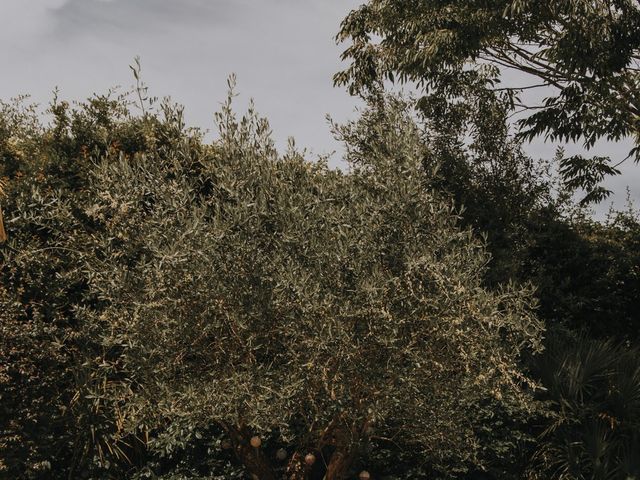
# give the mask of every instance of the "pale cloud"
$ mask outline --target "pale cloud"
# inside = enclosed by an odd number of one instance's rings
[[[177,31],[186,26],[191,29],[213,28],[222,24],[231,24],[237,21],[233,18],[241,1],[179,0],[68,0],[52,11],[53,34],[61,37],[90,32],[95,35],[109,35],[112,40],[117,40],[117,35],[162,33],[166,34],[170,31]]]
[[[32,43],[33,37],[39,35],[48,27],[47,20],[50,12],[63,6],[68,0],[2,0],[0,3],[0,16],[3,20],[0,32],[0,38],[4,49],[14,49],[19,48],[26,43]]]

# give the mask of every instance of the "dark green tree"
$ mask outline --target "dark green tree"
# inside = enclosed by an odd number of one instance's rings
[[[640,9],[636,1],[626,0],[567,1],[557,0],[534,1],[506,0],[488,2],[458,1],[371,0],[349,14],[343,22],[337,39],[351,42],[342,57],[351,62],[348,68],[335,76],[335,83],[348,85],[352,92],[359,92],[385,79],[416,83],[425,92],[420,106],[438,117],[449,116],[464,102],[476,105],[484,98],[496,98],[525,117],[519,121],[523,138],[545,135],[552,140],[569,141],[582,140],[587,149],[599,139],[618,140],[631,136],[636,144],[630,155],[638,159],[640,98],[638,65],[640,40]],[[606,176],[619,173],[608,158],[575,156],[562,160],[562,173],[567,181],[588,191],[586,201],[601,200],[609,192],[598,184]],[[502,85],[500,80],[506,71],[514,71],[529,81],[523,85]],[[546,98],[539,105],[528,102],[521,92],[542,87]]]

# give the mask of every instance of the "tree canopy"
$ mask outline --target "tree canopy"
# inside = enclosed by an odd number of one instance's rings
[[[598,139],[617,140],[632,136],[635,146],[631,153],[638,160],[640,100],[639,87],[640,8],[634,0],[565,1],[561,0],[530,1],[506,0],[487,2],[459,1],[371,0],[350,13],[343,21],[338,40],[352,42],[342,55],[351,65],[334,77],[336,84],[348,85],[352,92],[361,91],[384,79],[416,82],[425,92],[421,107],[442,114],[441,99],[452,101],[490,94],[504,101],[511,111],[525,116],[519,120],[521,137],[529,139],[541,135],[560,141],[582,141],[586,148],[591,148]],[[564,176],[589,192],[593,200],[601,199],[608,193],[597,184],[606,176],[619,172],[606,157],[588,159],[577,156],[566,160],[562,166]],[[533,89],[543,89],[544,100],[538,104],[531,103],[524,92]],[[524,78],[522,86],[500,81],[509,70]]]
[[[352,146],[348,149],[349,173],[330,169],[322,162],[310,162],[293,149],[278,155],[270,139],[268,124],[251,112],[238,120],[227,103],[217,117],[221,138],[208,146],[197,131],[185,129],[180,110],[164,103],[160,114],[131,115],[123,98],[97,97],[75,109],[55,102],[53,125],[43,126],[23,115],[12,124],[3,155],[12,159],[13,170],[7,170],[6,213],[9,240],[1,248],[0,309],[4,314],[2,342],[3,430],[12,434],[2,445],[5,471],[19,478],[26,465],[34,475],[52,464],[56,473],[108,475],[149,451],[184,439],[183,424],[193,429],[220,428],[247,470],[260,478],[272,478],[286,466],[290,478],[306,478],[319,468],[329,480],[350,475],[367,443],[389,439],[421,453],[432,465],[458,472],[481,460],[486,448],[477,438],[489,404],[521,412],[531,409],[531,382],[520,369],[521,354],[539,349],[543,324],[532,314],[531,291],[511,285],[492,291],[481,286],[488,255],[471,230],[460,227],[456,208],[448,198],[426,188],[420,169],[425,154],[419,131],[406,111],[391,101],[381,103],[356,122],[337,129]],[[364,134],[374,134],[366,150],[352,141]],[[273,459],[281,448],[287,453],[284,465]],[[58,448],[69,452],[70,457],[53,458]],[[35,409],[40,421],[29,420]]]

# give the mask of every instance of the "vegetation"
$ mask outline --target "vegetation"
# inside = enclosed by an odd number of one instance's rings
[[[351,62],[348,68],[335,76],[336,83],[349,86],[351,92],[360,92],[385,79],[415,82],[424,92],[420,107],[438,116],[455,115],[466,104],[498,100],[523,117],[519,122],[522,138],[544,135],[553,141],[582,141],[588,149],[599,139],[618,140],[631,136],[636,144],[629,156],[639,157],[638,119],[640,102],[638,95],[640,31],[640,11],[636,2],[629,0],[583,1],[548,0],[540,1],[502,0],[489,2],[459,1],[370,0],[351,12],[343,22],[338,39],[352,42],[342,56]],[[586,201],[599,201],[609,193],[600,183],[606,176],[620,173],[605,157],[585,158],[579,155],[563,159],[561,171],[566,181],[587,190]],[[520,79],[518,84],[500,82],[502,75],[508,72]]]
[[[432,467],[463,471],[469,464],[481,462],[476,423],[469,420],[487,400],[516,411],[529,411],[531,383],[519,370],[520,354],[539,349],[542,324],[531,314],[529,291],[507,286],[491,292],[480,285],[487,255],[469,230],[458,227],[458,215],[448,199],[426,189],[419,171],[423,149],[417,128],[404,111],[385,105],[338,131],[347,140],[376,125],[378,137],[365,154],[356,147],[346,156],[352,167],[348,173],[329,170],[322,162],[310,163],[292,149],[280,157],[269,140],[267,123],[251,113],[237,121],[228,102],[217,117],[221,136],[213,145],[203,145],[199,132],[183,128],[180,110],[164,103],[161,115],[131,116],[123,99],[98,96],[75,110],[54,102],[52,126],[41,126],[30,116],[11,110],[18,120],[8,128],[25,130],[6,139],[15,170],[8,173],[6,210],[10,239],[3,247],[2,289],[4,390],[3,453],[5,471],[15,477],[38,474],[109,476],[131,474],[144,465],[153,448],[167,455],[191,433],[218,429],[247,471],[261,478],[273,478],[285,466],[290,478],[323,475],[331,479],[351,474],[367,442],[391,440],[428,457]],[[287,461],[274,463],[274,453],[284,447]],[[319,465],[303,459],[311,452]]]
[[[638,333],[638,212],[613,212],[605,223],[592,221],[582,205],[605,198],[607,190],[597,184],[607,175],[617,173],[606,158],[565,158],[561,149],[551,165],[534,161],[522,152],[522,140],[546,133],[551,139],[570,140],[583,139],[587,148],[598,138],[616,139],[637,134],[632,98],[624,92],[636,90],[636,41],[638,7],[627,2],[392,2],[373,0],[352,11],[344,21],[338,39],[351,42],[342,58],[352,61],[346,70],[336,75],[335,81],[366,97],[377,94],[386,81],[415,82],[420,96],[416,103],[429,147],[423,166],[430,186],[450,193],[462,210],[462,222],[485,234],[492,259],[485,276],[486,285],[493,286],[515,281],[534,284],[540,305],[538,313],[548,327],[547,354],[527,360],[529,370],[547,389],[537,398],[546,402],[548,417],[532,417],[514,429],[540,434],[534,451],[525,451],[521,460],[509,458],[506,463],[497,458],[490,468],[501,479],[512,473],[517,478],[636,478],[638,471],[632,460],[638,429],[617,406],[621,395],[631,410],[639,386],[635,371]],[[527,89],[500,84],[500,75],[507,67],[538,77],[548,97],[540,108],[527,102],[527,95],[518,95]],[[571,201],[577,188],[587,192],[580,206]],[[524,115],[514,137],[510,118]],[[627,38],[624,48],[613,47],[622,37]],[[574,55],[578,51],[593,51],[594,55]]]
[[[635,82],[636,6],[623,2],[589,2],[420,2],[371,0],[346,18],[340,36],[354,40],[344,56],[354,63],[335,78],[363,96],[366,106],[355,121],[331,127],[344,146],[347,168],[334,170],[290,146],[284,153],[275,150],[267,122],[252,109],[238,119],[233,110],[233,78],[227,101],[215,116],[219,131],[213,143],[184,123],[182,107],[147,97],[138,62],[132,67],[137,85],[131,93],[98,95],[73,106],[54,97],[46,121],[23,97],[0,106],[0,479],[277,479],[500,479],[627,480],[640,477],[637,451],[640,447],[640,217],[632,205],[597,223],[584,205],[604,197],[596,184],[614,170],[605,160],[565,159],[562,152],[547,162],[535,161],[523,152],[523,135],[513,135],[510,120],[518,106],[513,92],[498,89],[496,65],[507,62],[559,89],[540,111],[524,119],[525,136],[548,132],[555,138],[615,138],[636,133],[632,101],[614,89]],[[424,85],[417,99],[386,93],[383,81],[397,78]],[[574,60],[570,53],[585,44],[593,54]],[[586,203],[572,201],[579,189],[587,189]],[[592,29],[602,19],[605,36]]]
[[[565,337],[557,336],[547,345],[547,350],[536,366],[552,400],[553,408],[553,418],[544,432],[532,465],[538,478],[636,478],[640,468],[639,458],[637,454],[640,444],[638,420],[640,411],[640,356],[637,348],[628,349],[611,342],[570,335]]]

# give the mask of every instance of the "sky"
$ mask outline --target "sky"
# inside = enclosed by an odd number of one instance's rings
[[[21,94],[30,94],[33,101],[45,105],[51,100],[54,88],[58,87],[63,100],[81,100],[95,93],[105,93],[113,86],[131,87],[134,81],[129,66],[137,55],[141,58],[143,78],[152,96],[169,96],[185,106],[185,116],[190,125],[216,131],[212,116],[226,96],[228,75],[237,74],[238,111],[242,112],[250,98],[254,99],[257,111],[270,120],[277,146],[284,147],[289,136],[294,137],[298,146],[308,148],[314,155],[336,152],[329,164],[340,165],[340,145],[333,139],[325,117],[329,113],[337,122],[356,117],[354,109],[359,103],[342,88],[333,88],[332,77],[342,66],[339,57],[344,47],[335,44],[334,38],[343,17],[362,2],[358,0],[0,0],[0,17],[3,21],[0,35],[0,99],[6,100]],[[623,175],[607,180],[607,186],[616,192],[612,199],[619,208],[624,208],[627,185],[633,198],[640,206],[640,167],[628,161],[621,167]],[[601,143],[592,153],[610,155],[615,159],[624,158],[630,147],[629,142],[621,144]],[[529,154],[536,157],[552,157],[556,146],[539,140],[526,147]],[[597,207],[599,217],[607,210],[609,201]],[[568,152],[579,152],[579,147],[569,146]]]
[[[298,146],[309,147],[316,154],[329,153],[338,147],[331,134],[325,116],[329,113],[340,122],[350,117],[357,102],[341,88],[333,88],[332,77],[341,67],[339,56],[344,48],[336,45],[334,39],[342,18],[361,3],[353,0],[0,0],[0,18],[4,19],[0,35],[0,65],[11,65],[0,74],[0,98],[5,100],[26,92],[37,102],[45,105],[51,100],[53,88],[59,87],[61,99],[82,100],[94,93],[104,93],[112,86],[130,87],[134,81],[129,66],[137,55],[141,57],[142,75],[151,95],[162,97],[169,95],[184,106],[187,120],[191,125],[215,131],[213,116],[226,96],[228,76],[233,73],[237,75],[238,111],[242,111],[253,97],[257,111],[270,120],[278,146],[285,146],[289,136],[295,137]]]

